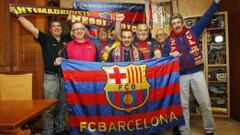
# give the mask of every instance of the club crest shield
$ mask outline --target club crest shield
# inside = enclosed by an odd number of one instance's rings
[[[149,90],[150,86],[146,78],[146,65],[135,65],[131,64],[131,65],[125,67],[121,67],[116,65],[109,67],[102,67],[102,68],[105,72],[107,76],[107,79],[106,84],[104,88],[106,95],[106,97],[110,105],[116,109],[128,112],[130,112],[141,107],[147,102],[149,95]]]

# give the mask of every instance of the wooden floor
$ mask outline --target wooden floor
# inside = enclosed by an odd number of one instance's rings
[[[214,135],[240,135],[240,122],[238,121],[233,120],[228,118],[214,118],[216,126],[216,129]],[[191,117],[191,135],[205,135],[205,133],[203,129],[201,117],[199,116],[195,116]],[[161,135],[172,135],[171,131],[168,131],[163,134],[158,134]]]

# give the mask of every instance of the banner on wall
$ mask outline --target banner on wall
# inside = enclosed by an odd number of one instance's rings
[[[134,33],[136,30],[136,23],[143,22],[147,21],[146,20],[145,8],[145,4],[125,3],[120,3],[100,2],[84,2],[76,1],[74,2],[73,3],[73,8],[79,10],[86,11],[88,12],[88,16],[93,17],[100,18],[108,20],[110,20],[110,24],[109,28],[114,27],[115,23],[116,14],[120,13],[123,14],[124,14],[125,18],[121,24],[121,28],[124,29],[129,29],[133,31]],[[93,26],[91,26],[91,30],[97,29]]]
[[[122,3],[118,3],[96,2],[81,2],[75,1],[77,2],[73,2],[73,9],[65,8],[46,7],[15,4],[10,4],[10,8],[9,8],[11,13],[17,16],[33,15],[35,14],[44,15],[48,15],[52,16],[55,15],[62,16],[66,16],[70,14],[72,14],[74,19],[73,21],[79,21],[89,26],[88,27],[90,36],[97,37],[97,32],[96,27],[101,26],[107,27],[110,29],[115,26],[115,22],[116,14],[120,13],[125,15],[125,18],[121,24],[121,28],[124,29],[129,29],[133,31],[134,33],[136,30],[136,23],[143,22],[147,21],[146,20],[145,8],[145,4],[140,4]]]
[[[66,15],[73,14],[77,15],[88,16],[88,12],[86,11],[76,10],[68,8],[59,8],[51,7],[35,6],[26,5],[16,4],[10,4],[9,6],[10,12],[16,15],[27,15],[34,14],[51,15]]]
[[[88,11],[78,10],[71,9],[67,8],[63,8],[45,7],[31,6],[16,4],[10,4],[10,13],[15,14],[13,15],[19,16],[36,15],[36,14],[43,15],[49,15],[68,16],[70,13],[72,16],[72,22],[78,21],[86,25],[98,26],[102,26],[106,27],[110,25],[109,24],[110,21],[106,19],[98,17],[93,17],[95,16],[90,17]]]
[[[165,130],[167,128],[183,125],[184,121],[180,99],[179,88],[179,63],[177,58],[170,58],[156,59],[152,59],[129,63],[130,62],[114,63],[103,63],[77,61],[65,59],[62,64],[63,73],[65,82],[65,88],[68,106],[69,106],[68,119],[69,123],[70,133],[74,135],[132,135],[141,134],[141,135],[154,133]]]

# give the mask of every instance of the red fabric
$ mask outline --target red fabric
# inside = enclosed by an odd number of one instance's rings
[[[76,71],[66,70],[62,72],[65,74],[64,79],[66,81],[72,80],[73,81],[77,81],[91,82],[93,81],[97,82],[106,81],[107,77],[106,79],[107,76],[103,76],[105,75],[105,72],[103,71]],[[179,64],[178,61],[173,61],[175,62],[172,62],[165,64],[161,66],[151,67],[147,69],[146,73],[146,77],[149,78],[154,78],[163,76],[172,72],[176,72],[180,69],[179,68],[178,66],[175,66],[172,68],[173,65],[178,64]],[[158,70],[162,71],[160,72],[154,73]],[[102,76],[101,78],[95,77],[97,76]],[[83,79],[83,76],[88,76],[87,78],[85,77]],[[165,70],[160,70],[160,69],[164,69]],[[74,75],[74,76],[72,75],[73,73]]]
[[[176,36],[180,37],[184,35],[186,31],[187,33],[188,29],[188,27],[187,29],[184,25],[183,28],[181,32],[177,33],[176,33],[172,30],[170,34],[170,36]]]
[[[134,121],[143,119],[143,118],[147,121],[141,121],[146,123],[145,124],[147,127],[147,124],[151,123],[151,118],[157,115],[160,115],[169,116],[174,112],[177,117],[182,115],[182,109],[181,105],[172,105],[167,108],[162,108],[162,109],[150,112],[133,114],[134,115],[128,115],[128,117],[124,116],[125,115],[119,116],[113,116],[115,115],[109,116],[100,116],[102,117],[96,116],[71,116],[71,115],[68,117],[70,122],[69,125],[71,127],[78,127],[79,125],[79,121],[88,122],[86,123],[93,122],[97,124],[98,122],[102,122],[106,123],[106,126],[109,127],[111,123],[113,123],[117,126],[119,121],[123,121],[126,123],[130,121]],[[129,123],[133,126],[135,126],[134,123]]]
[[[137,43],[137,47],[140,51],[141,49],[142,55],[143,53],[144,60],[147,59],[151,58],[150,57],[150,49],[148,43],[147,45],[147,41],[142,41],[138,40]]]
[[[96,48],[93,42],[86,38],[85,37],[84,42],[78,42],[74,39],[70,42],[68,43],[67,48],[67,54],[69,59],[77,60],[86,61],[94,62],[96,57]]]
[[[79,94],[75,93],[67,93],[66,96],[68,100],[67,100],[69,104],[77,104],[94,105],[104,105],[108,104],[105,93],[101,94],[95,94],[97,93],[92,94],[84,93]],[[169,86],[157,88],[155,89],[151,89],[150,92],[149,97],[149,101],[154,101],[163,99],[165,96],[169,96],[173,94],[178,94],[179,92],[179,83],[172,83],[174,84],[170,84]],[[119,93],[113,93],[116,95],[114,95],[116,100],[114,101],[116,102],[118,102],[114,104],[120,106],[120,97]],[[140,93],[137,93],[138,97],[137,100],[141,100],[138,102],[142,102],[142,95],[140,90],[137,91]]]

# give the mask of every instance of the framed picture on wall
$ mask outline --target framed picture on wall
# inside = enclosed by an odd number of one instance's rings
[[[149,5],[150,13],[150,24],[152,27],[152,34],[154,34],[155,33],[157,29],[162,28],[168,32],[169,33],[171,29],[170,30],[170,26],[169,21],[171,16],[176,9],[173,9],[177,7],[177,0],[157,0],[159,1],[154,1],[150,2],[150,7]]]
[[[159,25],[163,27],[167,25],[169,25],[169,20],[171,15],[173,11],[172,7],[172,3],[171,1],[165,2],[167,1],[163,2],[157,1],[159,2],[153,2],[151,3],[152,13],[152,22],[155,24]]]

